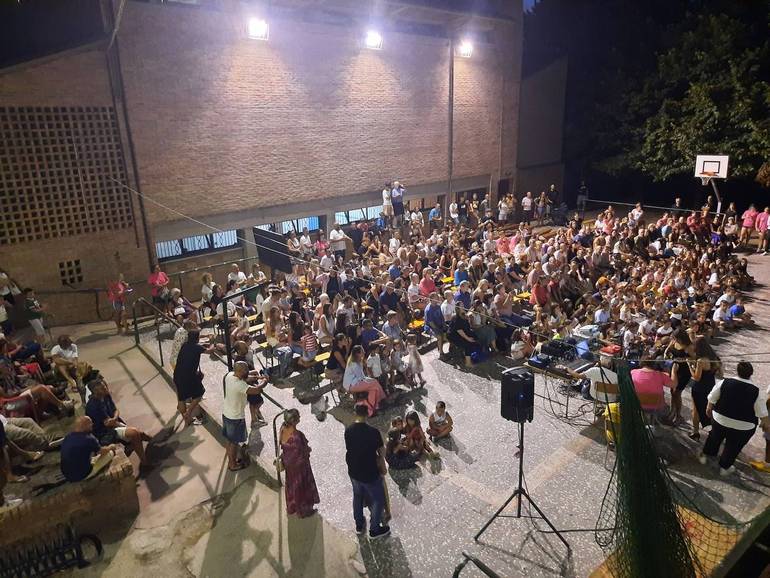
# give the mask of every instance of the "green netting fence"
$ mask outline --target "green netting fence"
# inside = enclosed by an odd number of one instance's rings
[[[704,513],[671,476],[656,448],[655,437],[635,392],[628,364],[617,367],[620,395],[620,424],[610,421],[616,443],[616,461],[596,526],[595,539],[607,556],[606,569],[614,576],[620,578],[687,578],[710,575],[754,520],[739,522],[731,520],[718,520]]]

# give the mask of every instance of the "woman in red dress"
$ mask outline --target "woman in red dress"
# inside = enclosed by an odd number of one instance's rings
[[[280,431],[281,458],[285,469],[285,491],[287,514],[296,514],[301,518],[309,516],[316,512],[313,506],[320,502],[316,485],[309,458],[311,449],[306,438],[303,433],[296,429],[300,419],[299,412],[295,409],[289,409],[284,412],[284,421]]]

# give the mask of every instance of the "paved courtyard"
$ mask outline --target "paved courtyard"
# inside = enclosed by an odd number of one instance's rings
[[[426,420],[437,400],[444,400],[456,423],[453,437],[439,445],[440,460],[423,462],[414,470],[390,472],[387,478],[393,512],[393,538],[373,544],[359,539],[360,555],[370,576],[449,576],[460,561],[462,550],[474,554],[502,576],[588,575],[605,557],[595,542],[593,532],[610,475],[604,467],[605,446],[601,429],[591,424],[592,404],[573,396],[565,418],[564,389],[559,382],[537,376],[536,389],[542,397],[537,399],[534,422],[526,426],[525,466],[526,482],[530,493],[558,528],[570,531],[566,535],[572,547],[571,557],[555,536],[539,532],[544,522],[529,518],[496,520],[477,545],[472,536],[513,490],[516,482],[517,425],[500,418],[500,375],[503,367],[494,359],[469,370],[438,360],[435,350],[424,355],[426,387],[403,394],[400,405],[385,410],[371,422],[385,433],[391,418],[413,408]],[[686,437],[687,429],[661,428],[660,449],[683,490],[695,499],[700,509],[718,519],[744,521],[762,512],[770,503],[765,480],[743,463],[738,478],[723,480],[694,459],[700,446]],[[311,414],[310,406],[299,404],[291,387],[270,387],[269,395],[284,407],[299,407],[302,416],[301,427],[313,448],[311,459],[321,498],[319,509],[323,521],[356,541],[351,512],[351,488],[345,470],[343,430],[353,420],[350,406],[333,407],[326,421],[320,422]],[[722,358],[734,359],[737,352],[758,360],[768,349],[767,287],[756,289],[749,306],[760,327],[718,340],[717,347]],[[220,361],[205,360],[207,391],[204,406],[218,422],[224,367]],[[249,447],[267,470],[274,456],[271,426],[252,431]],[[770,284],[768,260],[753,256],[753,272],[764,285]],[[756,435],[746,453],[752,459],[760,454],[762,439]],[[768,383],[768,365],[757,364],[757,383]],[[262,410],[270,422],[280,410],[268,401]],[[152,351],[154,334],[146,334],[146,348]],[[473,576],[475,571],[469,566],[462,575]],[[734,369],[734,361],[728,363],[728,373]],[[152,475],[164,477],[163,468]]]

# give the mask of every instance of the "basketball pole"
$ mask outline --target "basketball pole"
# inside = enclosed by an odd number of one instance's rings
[[[716,213],[721,214],[722,199],[716,183],[716,179],[710,178],[710,183],[717,199]]]

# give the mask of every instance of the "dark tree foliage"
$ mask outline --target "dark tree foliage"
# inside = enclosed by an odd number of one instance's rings
[[[770,52],[770,3],[760,1],[730,2],[719,0],[703,1],[541,0],[525,18],[525,72],[537,69],[560,56],[569,56],[569,71],[565,125],[565,161],[581,170],[596,169],[614,175],[640,174],[656,182],[691,173],[696,153],[731,155],[731,177],[754,178],[766,186],[770,185]]]

